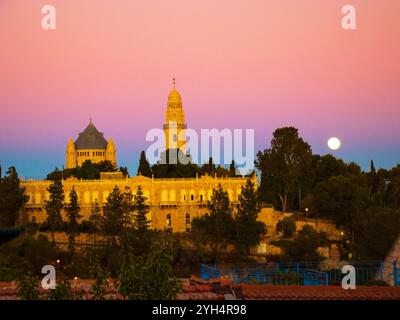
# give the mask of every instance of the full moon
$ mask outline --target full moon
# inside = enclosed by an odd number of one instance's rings
[[[341,145],[341,141],[337,138],[335,137],[331,137],[328,141],[327,143],[329,148],[332,150],[337,150],[339,149]]]

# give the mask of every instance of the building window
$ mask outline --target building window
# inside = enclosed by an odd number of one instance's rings
[[[36,223],[36,217],[34,216],[33,215],[31,219],[32,223]]]
[[[171,215],[169,214],[167,214],[167,227],[170,228],[172,227],[172,222]]]
[[[192,193],[191,198],[192,202],[194,199],[194,195]]]
[[[200,201],[203,201],[203,195],[200,195]]]
[[[191,221],[190,220],[190,214],[188,213],[187,212],[185,218],[186,228],[186,232],[189,232],[190,230]]]

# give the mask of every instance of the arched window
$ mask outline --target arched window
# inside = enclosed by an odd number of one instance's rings
[[[167,214],[167,227],[171,228],[172,226],[172,222],[171,215],[169,214]]]
[[[185,217],[186,225],[190,225],[191,223],[190,218],[190,214],[188,213],[187,212]]]

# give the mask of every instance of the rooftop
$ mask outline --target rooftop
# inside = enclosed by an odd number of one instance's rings
[[[82,133],[79,133],[79,135],[77,139],[74,144],[77,150],[88,149],[106,149],[107,147],[107,142],[103,135],[103,133],[98,131],[94,124],[90,121],[89,125],[88,125]]]

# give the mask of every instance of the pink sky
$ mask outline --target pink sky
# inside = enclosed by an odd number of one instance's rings
[[[162,126],[172,77],[176,77],[178,90],[182,93],[187,123],[190,128],[255,128],[256,151],[268,147],[273,130],[281,126],[295,125],[316,153],[327,153],[326,140],[331,136],[337,136],[343,140],[343,147],[337,155],[348,161],[358,161],[365,169],[370,159],[374,159],[377,167],[395,166],[400,160],[400,89],[400,0],[373,0],[349,1],[357,8],[357,31],[346,31],[341,28],[341,7],[350,2],[333,0],[326,1],[314,0],[241,0],[153,0],[127,1],[85,0],[51,1],[1,0],[0,5],[0,101],[1,115],[0,138],[0,159],[4,167],[15,164],[23,176],[43,176],[55,167],[63,166],[65,145],[69,136],[75,138],[92,117],[97,128],[116,141],[118,162],[136,173],[138,154],[146,147],[145,136],[147,130]],[[47,32],[41,28],[41,7],[45,4],[55,5],[57,12],[57,30]]]

